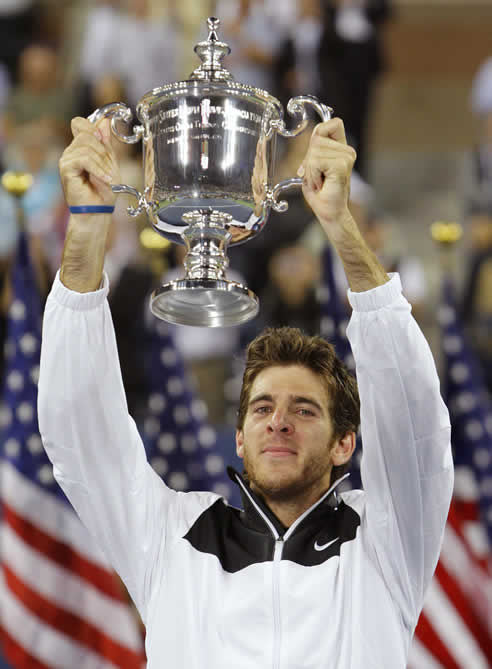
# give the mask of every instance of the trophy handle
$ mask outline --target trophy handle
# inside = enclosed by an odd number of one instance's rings
[[[131,109],[122,102],[108,104],[95,110],[87,119],[94,124],[102,118],[111,118],[111,130],[116,137],[127,144],[136,144],[145,134],[145,128],[139,124],[133,128],[133,135],[125,135],[120,133],[116,124],[120,120],[130,124],[133,117]],[[137,199],[138,203],[137,207],[128,207],[127,211],[130,216],[135,217],[139,215],[144,211],[148,212],[151,207],[151,203],[147,199],[147,195],[149,191],[149,187],[146,188],[143,194],[133,187],[123,184],[117,184],[111,186],[113,192],[118,193],[126,193],[132,195]]]
[[[116,122],[120,120],[126,123],[130,123],[133,117],[133,112],[128,106],[120,102],[116,102],[105,105],[95,110],[88,118],[90,122],[95,123],[104,117],[111,118],[111,128],[114,135],[127,144],[134,144],[141,140],[145,134],[145,130],[144,126],[138,125],[133,128],[133,135],[125,135],[119,132]]]
[[[308,122],[307,105],[312,106],[321,118],[322,122],[330,120],[333,115],[333,109],[322,103],[315,96],[307,95],[302,95],[290,99],[287,104],[287,112],[292,116],[298,119],[297,125],[291,130],[287,130],[283,119],[270,121],[270,127],[283,137],[290,138],[297,136],[307,128]],[[278,212],[285,212],[288,208],[288,202],[285,200],[278,200],[281,193],[293,187],[302,187],[303,183],[303,179],[295,177],[281,181],[272,188],[267,188],[267,196],[265,200],[265,205],[269,206]]]

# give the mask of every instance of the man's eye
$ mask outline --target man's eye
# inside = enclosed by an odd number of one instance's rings
[[[298,413],[303,416],[314,416],[314,412],[308,409],[304,408],[300,408],[299,410],[298,408]]]
[[[269,412],[270,411],[270,407],[268,406],[258,406],[260,407],[256,407],[254,411],[255,413],[264,414]]]

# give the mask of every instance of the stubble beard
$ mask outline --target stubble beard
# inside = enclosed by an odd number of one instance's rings
[[[330,441],[326,446],[326,450],[322,450],[312,455],[303,465],[302,469],[283,473],[279,471],[271,473],[263,471],[261,466],[258,467],[250,456],[248,448],[244,448],[244,471],[252,489],[267,500],[275,502],[293,502],[308,495],[320,482],[325,477],[327,473],[331,472],[332,464],[329,455],[335,441]]]

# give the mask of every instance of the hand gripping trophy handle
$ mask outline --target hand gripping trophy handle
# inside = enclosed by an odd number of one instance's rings
[[[111,129],[114,135],[121,141],[127,144],[134,144],[141,140],[145,135],[145,129],[143,125],[138,125],[133,128],[133,135],[128,135],[122,134],[118,128],[117,122],[122,121],[129,125],[133,118],[133,112],[129,107],[120,102],[108,104],[95,110],[88,118],[89,122],[96,123],[103,118],[111,118]],[[116,184],[111,186],[113,192],[118,193],[127,193],[135,197],[138,201],[137,207],[128,207],[127,211],[131,216],[135,217],[148,210],[151,205],[147,198],[149,188],[146,188],[143,194],[133,187],[123,184]]]
[[[305,95],[301,95],[290,99],[287,105],[287,112],[293,117],[298,119],[298,125],[291,130],[287,130],[283,120],[270,121],[271,128],[283,137],[290,138],[294,137],[302,133],[307,127],[309,121],[307,111],[307,105],[311,106],[319,115],[323,122],[330,120],[333,115],[333,109],[322,103],[315,96]],[[278,212],[285,212],[288,208],[288,202],[284,200],[278,200],[279,196],[285,191],[294,187],[302,187],[303,183],[303,179],[298,177],[283,180],[271,188],[267,188],[265,204]]]

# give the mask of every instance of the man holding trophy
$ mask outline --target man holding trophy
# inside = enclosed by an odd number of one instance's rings
[[[290,328],[265,331],[249,346],[236,430],[236,450],[244,462],[244,473],[229,472],[242,491],[243,510],[234,509],[214,493],[179,493],[167,488],[148,463],[137,429],[127,410],[107,296],[109,284],[102,269],[118,174],[108,121],[79,119],[72,120],[73,140],[60,161],[61,178],[71,212],[61,269],[54,283],[45,311],[39,389],[39,422],[43,442],[54,467],[55,478],[122,578],[145,624],[148,667],[249,669],[404,668],[410,642],[439,554],[453,483],[449,417],[439,392],[439,383],[431,353],[402,294],[398,275],[388,276],[364,241],[348,209],[349,182],[356,152],[347,145],[342,120],[335,118],[317,124],[299,172],[303,194],[345,267],[353,312],[348,332],[357,368],[357,385],[325,341]],[[208,300],[222,314],[230,304],[220,291],[251,301],[251,297],[216,278],[193,274],[188,284],[165,289],[173,297],[155,310],[178,320],[188,303],[198,319]],[[230,236],[234,217],[243,220],[230,203],[225,215],[217,192],[210,211],[201,206],[183,221],[212,236],[222,226]],[[364,455],[361,467],[364,491],[336,492],[353,451],[359,422],[359,395]],[[161,163],[155,164],[154,200],[164,226],[176,213],[165,210],[170,199],[155,195]],[[198,138],[200,156],[214,157],[202,134]],[[248,222],[260,216],[253,193]],[[145,130],[148,144],[158,134],[151,124]],[[172,127],[180,142],[188,130]],[[210,169],[204,158],[200,168]]]

